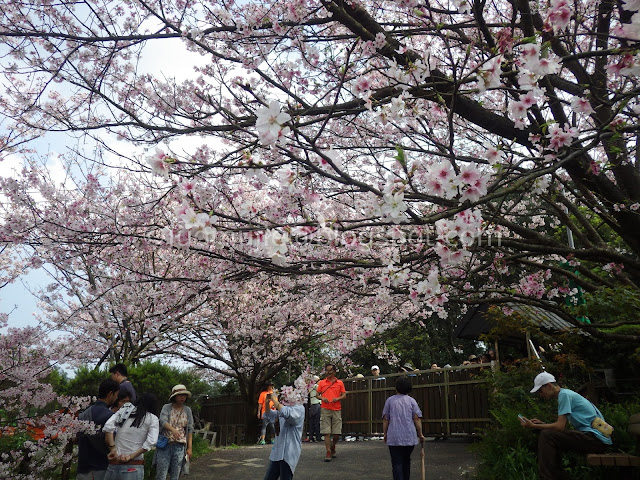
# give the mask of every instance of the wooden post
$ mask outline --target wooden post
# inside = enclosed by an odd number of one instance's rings
[[[450,400],[449,395],[450,391],[449,378],[449,370],[444,368],[444,388],[445,390],[444,394],[445,400],[445,410],[446,428],[447,436],[451,436],[451,429],[450,406]]]
[[[372,378],[367,379],[368,387],[368,435],[374,434],[372,425],[373,419],[373,409]]]

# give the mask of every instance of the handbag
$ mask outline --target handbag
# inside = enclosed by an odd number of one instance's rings
[[[596,416],[592,421],[591,426],[598,431],[603,435],[608,438],[612,435],[614,428],[601,418]]]
[[[592,402],[590,402],[595,410],[596,416],[591,423],[591,427],[599,432],[606,437],[610,438],[614,430],[614,428],[598,415],[602,415]]]
[[[169,440],[169,438],[161,434],[158,437],[156,445],[157,450],[158,449],[164,449],[168,446]]]

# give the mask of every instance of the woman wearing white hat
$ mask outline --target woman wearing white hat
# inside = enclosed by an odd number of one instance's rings
[[[191,394],[183,384],[174,385],[169,398],[170,403],[164,405],[159,416],[161,433],[169,439],[168,445],[164,448],[157,448],[156,453],[156,467],[157,471],[156,480],[166,480],[168,472],[171,480],[178,480],[183,467],[183,463],[192,457],[192,437],[194,426],[192,411],[185,403]]]

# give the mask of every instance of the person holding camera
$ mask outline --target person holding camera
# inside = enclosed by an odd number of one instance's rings
[[[305,415],[305,409],[301,402],[296,402],[295,395],[286,395],[287,388],[283,388],[281,395],[281,402],[276,391],[266,394],[265,400],[270,408],[266,409],[265,416],[273,423],[278,422],[279,428],[279,433],[275,439],[269,458],[270,463],[263,480],[291,480],[301,453],[302,433]],[[305,401],[309,391],[305,391],[304,396]]]
[[[524,428],[540,430],[538,442],[538,468],[540,480],[554,480],[563,478],[563,473],[561,465],[561,455],[563,451],[573,451],[581,453],[603,453],[608,445],[613,444],[610,437],[612,429],[604,420],[599,410],[587,399],[574,391],[557,386],[555,377],[547,372],[542,372],[535,377],[534,386],[530,393],[538,393],[540,397],[546,400],[557,399],[558,403],[558,416],[556,421],[552,423],[545,423],[535,418],[530,420],[519,414],[520,422]],[[567,420],[575,428],[571,430],[567,429]]]

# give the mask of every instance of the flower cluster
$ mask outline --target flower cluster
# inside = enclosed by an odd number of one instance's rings
[[[549,140],[549,146],[552,150],[557,151],[566,146],[569,146],[578,135],[578,130],[574,127],[567,126],[561,127],[558,123],[550,125],[547,137]]]
[[[161,150],[156,148],[155,154],[148,158],[147,162],[150,166],[154,174],[168,178],[169,172],[169,168],[172,163],[175,163],[175,159],[174,159],[166,154]]]
[[[290,132],[290,128],[282,125],[291,120],[291,116],[287,113],[282,111],[282,107],[278,101],[271,101],[268,106],[259,107],[256,111],[256,121],[255,125],[259,136],[260,142],[264,145],[273,145],[277,143],[283,144],[286,143],[286,137]]]
[[[293,386],[283,386],[280,390],[281,400],[284,405],[295,405],[304,404],[307,402],[309,393],[316,383],[311,374],[308,366],[307,369],[300,374],[294,381]]]
[[[568,25],[571,19],[572,13],[570,6],[567,0],[551,0],[550,5],[547,11],[547,20],[554,32],[558,32],[564,30]]]
[[[480,210],[476,209],[473,210],[467,209],[455,215],[454,220],[442,219],[436,222],[436,231],[438,238],[438,242],[434,248],[439,257],[442,265],[461,263],[471,255],[466,248],[473,244],[476,239],[482,235],[482,216]]]

